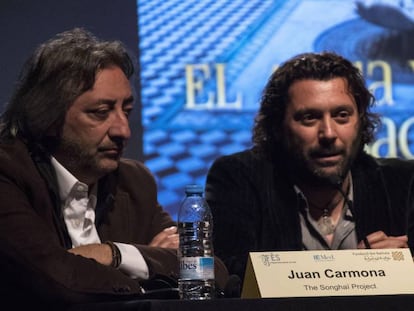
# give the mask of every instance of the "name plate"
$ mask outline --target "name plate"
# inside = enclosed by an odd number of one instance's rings
[[[246,298],[306,297],[311,296],[385,295],[392,294],[414,294],[414,264],[410,249],[381,249],[314,251],[261,252],[251,252],[248,259],[241,297]]]

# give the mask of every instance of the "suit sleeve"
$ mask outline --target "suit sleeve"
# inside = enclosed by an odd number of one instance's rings
[[[234,156],[226,156],[216,160],[209,170],[206,182],[206,198],[212,210],[214,224],[213,239],[213,243],[216,255],[221,258],[227,267],[230,274],[236,274],[243,280],[249,250],[256,248],[257,235],[255,222],[257,222],[255,210],[259,203],[259,199],[253,192],[254,187],[248,172],[249,170],[244,163]]]
[[[1,154],[0,160],[0,269],[2,277],[1,290],[4,298],[16,297],[16,293],[22,293],[34,303],[38,301],[67,303],[114,300],[141,296],[141,288],[139,283],[127,277],[117,270],[102,265],[93,260],[72,254],[65,249],[60,229],[61,225],[53,207],[47,187],[28,157],[15,156],[14,160]]]
[[[179,273],[179,265],[178,261],[177,250],[157,247],[152,247],[148,245],[154,237],[164,229],[177,224],[158,202],[156,184],[154,178],[148,169],[142,164],[138,162],[129,160],[125,162],[136,169],[123,167],[121,174],[125,180],[121,182],[123,189],[130,196],[131,206],[130,214],[128,218],[132,219],[132,223],[127,226],[115,226],[117,235],[122,230],[127,230],[123,227],[130,227],[131,232],[125,232],[124,237],[131,236],[132,238],[123,242],[134,244],[141,253],[145,260],[149,270],[150,278],[160,275],[164,275],[177,280]],[[228,275],[227,270],[222,262],[217,258],[215,272],[217,284],[220,288],[224,288]],[[123,215],[122,219],[126,218]]]

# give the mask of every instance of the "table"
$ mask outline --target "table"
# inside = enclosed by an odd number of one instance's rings
[[[320,311],[383,311],[408,311],[414,309],[414,295],[382,295],[380,296],[349,296],[327,297],[276,298],[253,299],[223,298],[205,301],[160,300],[159,299],[149,300],[138,300],[109,303],[99,303],[80,305],[72,307],[70,311],[83,311],[102,310],[106,311],[117,310],[156,311],[229,311],[235,310],[240,311],[311,311],[315,310]]]

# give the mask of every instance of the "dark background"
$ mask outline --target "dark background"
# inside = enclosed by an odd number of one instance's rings
[[[76,27],[84,27],[102,39],[123,41],[137,62],[137,70],[133,82],[136,92],[136,107],[131,118],[131,124],[132,136],[126,151],[125,156],[142,160],[142,139],[139,83],[137,13],[136,1],[132,0],[75,0],[67,1],[45,0],[0,0],[0,7],[0,111],[2,111],[9,98],[22,66],[30,54],[37,46],[57,33]]]

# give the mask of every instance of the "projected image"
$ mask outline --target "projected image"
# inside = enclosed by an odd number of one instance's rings
[[[281,62],[301,52],[330,50],[342,54],[360,67],[378,101],[377,111],[384,115],[384,125],[378,133],[378,140],[368,148],[369,152],[383,156],[396,156],[410,158],[413,152],[411,127],[412,120],[411,96],[414,92],[414,54],[408,41],[414,30],[412,1],[375,1],[293,0],[285,1],[249,0],[162,0],[138,0],[138,20],[141,75],[141,84],[144,160],[157,179],[159,190],[159,201],[174,217],[184,194],[185,185],[191,183],[204,184],[207,171],[213,160],[219,156],[242,150],[251,146],[251,130],[262,90],[270,74]]]

